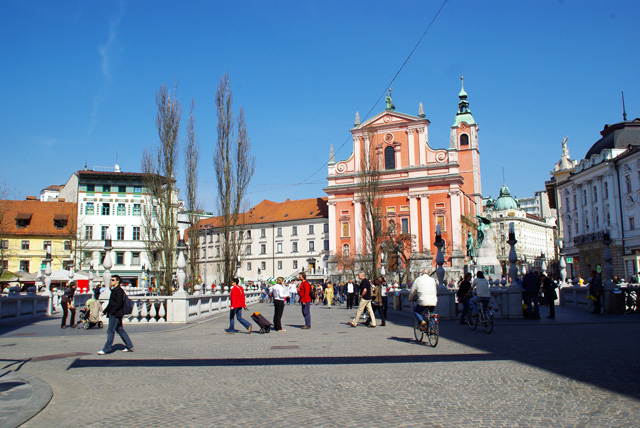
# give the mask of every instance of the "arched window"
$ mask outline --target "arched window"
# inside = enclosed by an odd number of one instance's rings
[[[349,244],[344,244],[342,248],[343,257],[349,257],[350,255],[350,249]]]
[[[387,170],[391,170],[395,169],[395,152],[394,147],[390,146],[387,146],[384,151],[385,165],[385,169]]]
[[[466,134],[462,134],[460,137],[460,146],[468,146],[469,144],[469,136]]]

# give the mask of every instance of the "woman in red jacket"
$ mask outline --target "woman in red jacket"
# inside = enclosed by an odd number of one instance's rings
[[[302,308],[302,314],[305,320],[305,324],[301,329],[310,329],[311,327],[310,307],[311,303],[311,287],[310,283],[306,280],[306,276],[305,272],[299,272],[299,278],[301,282],[299,291],[300,301]]]
[[[226,334],[234,334],[236,331],[234,327],[234,315],[238,320],[251,334],[252,328],[251,324],[242,318],[242,310],[246,308],[245,295],[243,288],[238,283],[238,278],[233,278],[232,283],[232,288],[230,294],[231,305],[230,308],[230,326]]]

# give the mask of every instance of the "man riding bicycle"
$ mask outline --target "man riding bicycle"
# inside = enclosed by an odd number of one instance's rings
[[[421,276],[415,279],[412,285],[409,295],[409,301],[417,301],[414,309],[414,313],[421,325],[420,329],[423,330],[426,323],[426,321],[422,315],[425,310],[433,311],[433,310],[437,304],[437,292],[435,280],[428,275],[428,270],[424,269]]]
[[[471,299],[472,309],[472,316],[477,317],[478,315],[478,302],[486,306],[490,300],[491,294],[489,288],[489,284],[482,271],[478,271],[477,275],[472,284],[471,291],[476,290],[476,296]]]

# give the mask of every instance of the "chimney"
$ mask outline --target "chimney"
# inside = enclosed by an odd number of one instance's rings
[[[36,201],[37,199],[37,197],[35,196],[27,196],[26,199],[28,201]]]
[[[59,198],[58,201],[61,202],[66,202],[66,199],[64,198]]]

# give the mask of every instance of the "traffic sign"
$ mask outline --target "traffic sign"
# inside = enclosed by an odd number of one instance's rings
[[[566,263],[573,264],[573,257],[566,257]]]

